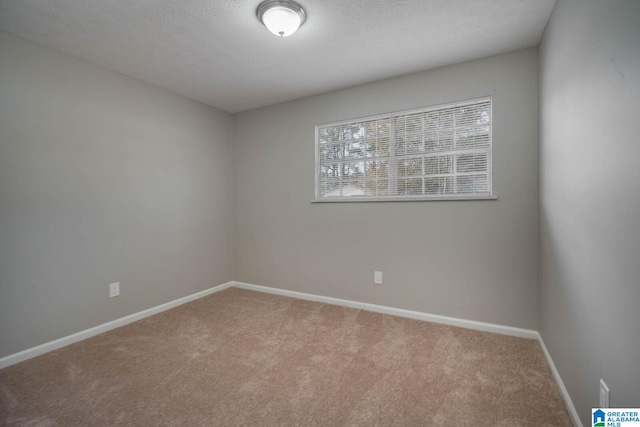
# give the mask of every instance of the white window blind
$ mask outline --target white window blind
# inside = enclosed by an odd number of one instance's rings
[[[488,198],[492,196],[492,107],[491,98],[482,98],[463,102],[316,126],[316,183],[315,195],[316,201],[421,200],[435,199]]]

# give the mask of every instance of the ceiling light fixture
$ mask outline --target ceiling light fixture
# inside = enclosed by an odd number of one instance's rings
[[[296,32],[299,27],[305,22],[306,16],[305,12],[299,4],[290,0],[266,0],[258,6],[256,13],[259,20],[274,34],[281,37],[286,37]]]

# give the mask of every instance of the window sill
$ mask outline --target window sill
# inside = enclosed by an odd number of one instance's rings
[[[312,200],[311,203],[340,203],[363,202],[417,202],[440,201],[464,201],[487,200],[498,200],[497,196],[487,195],[461,195],[459,196],[439,196],[427,197],[423,196],[411,197],[378,197],[374,198],[368,197],[361,197],[357,196],[345,197],[321,198]]]

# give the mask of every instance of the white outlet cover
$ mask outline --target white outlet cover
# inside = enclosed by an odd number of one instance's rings
[[[382,272],[378,271],[375,271],[374,274],[374,283],[377,284],[382,284]]]
[[[114,283],[111,283],[109,286],[109,297],[115,297],[120,295],[120,283],[118,282]]]

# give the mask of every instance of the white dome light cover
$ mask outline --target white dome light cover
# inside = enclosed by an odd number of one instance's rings
[[[267,0],[259,5],[256,11],[258,19],[274,34],[281,37],[286,37],[294,33],[305,22],[306,16],[305,12],[300,5],[293,1],[289,0]]]

